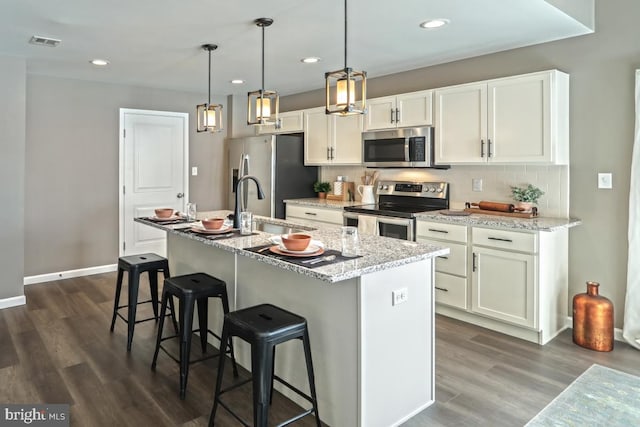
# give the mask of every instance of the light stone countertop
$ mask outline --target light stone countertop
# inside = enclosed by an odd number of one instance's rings
[[[521,218],[504,216],[477,214],[472,214],[468,216],[448,216],[440,214],[440,211],[431,211],[416,214],[417,220],[425,220],[437,222],[473,226],[479,226],[498,229],[513,230],[544,231],[553,231],[565,228],[571,228],[580,225],[582,221],[576,218],[557,218],[551,217]],[[314,198],[305,198],[303,199],[293,199],[285,200],[285,203],[316,207],[327,208],[339,210],[347,206],[356,206],[364,204],[360,201],[330,201]]]
[[[313,268],[307,268],[268,256],[248,251],[244,249],[270,243],[268,238],[274,234],[257,231],[255,235],[234,237],[220,240],[211,240],[199,235],[191,233],[186,233],[180,230],[192,227],[187,224],[174,224],[166,226],[136,217],[135,221],[190,239],[199,241],[206,245],[221,249],[254,259],[264,263],[330,283],[335,283],[348,279],[448,254],[450,249],[445,246],[439,246],[371,235],[360,235],[359,240],[359,253],[362,257],[351,260]],[[337,226],[314,224],[315,228],[308,233],[315,239],[323,242],[325,249],[341,250],[341,228]],[[311,229],[311,224],[301,221],[289,221],[258,216],[254,216],[254,220],[283,225],[293,226],[299,229]],[[226,216],[231,211],[214,211],[212,212],[198,212],[198,218]]]
[[[361,201],[340,201],[323,199],[315,198],[304,198],[300,199],[290,199],[284,200],[284,203],[306,206],[325,208],[340,210],[347,206],[357,206],[365,204]]]
[[[468,216],[449,216],[441,214],[439,210],[416,214],[416,219],[445,223],[472,226],[480,226],[489,228],[511,230],[543,231],[550,232],[566,228],[570,228],[580,225],[582,221],[576,218],[557,218],[549,217],[523,218],[493,215],[477,214],[472,214]]]

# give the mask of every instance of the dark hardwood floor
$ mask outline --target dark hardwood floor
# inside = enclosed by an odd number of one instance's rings
[[[155,343],[156,326],[153,321],[137,325],[131,354],[126,352],[126,324],[118,319],[114,333],[109,332],[116,273],[111,273],[26,286],[27,306],[0,310],[0,403],[69,403],[71,407],[71,425],[76,426],[205,426],[211,406],[217,359],[208,360],[191,366],[186,400],[181,401],[178,396],[179,373],[177,364],[161,353],[155,374],[149,369]],[[407,422],[404,426],[522,426],[594,362],[640,376],[640,352],[623,343],[616,342],[614,352],[598,353],[573,345],[570,331],[566,331],[546,346],[539,346],[438,315],[436,322],[436,403]],[[230,393],[228,400],[249,420],[251,415],[250,385]],[[296,413],[299,408],[277,393],[273,401],[272,420],[276,423]],[[222,427],[240,425],[221,409],[215,423]],[[141,285],[141,298],[149,298],[146,277]],[[294,425],[314,426],[313,418],[306,417]],[[199,356],[198,345],[193,346],[193,357]],[[232,381],[231,370],[227,370],[225,381]],[[151,311],[145,307],[139,316],[147,314]],[[243,369],[240,376],[249,377]]]

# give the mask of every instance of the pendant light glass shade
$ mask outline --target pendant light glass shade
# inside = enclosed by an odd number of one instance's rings
[[[197,105],[197,132],[219,132],[223,130],[222,119],[222,105],[218,104],[211,104],[211,51],[217,49],[217,45],[211,44],[207,44],[202,46],[203,49],[208,51],[209,55],[209,71],[208,76],[209,80],[208,93],[208,103]]]
[[[345,0],[345,30],[344,47],[345,67],[340,70],[325,73],[326,102],[325,107],[326,114],[347,115],[362,114],[366,113],[366,71],[355,71],[351,68],[347,66],[347,0]]]
[[[275,91],[264,89],[264,58],[265,54],[264,41],[264,29],[272,24],[273,20],[269,18],[259,18],[254,21],[256,25],[262,29],[262,84],[261,89],[248,93],[247,116],[247,124],[252,125],[278,124],[279,104],[279,94]]]

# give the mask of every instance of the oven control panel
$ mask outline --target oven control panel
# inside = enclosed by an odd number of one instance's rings
[[[417,197],[438,198],[448,198],[448,183],[444,182],[415,182],[393,181],[380,181],[377,185],[377,195],[401,195]]]

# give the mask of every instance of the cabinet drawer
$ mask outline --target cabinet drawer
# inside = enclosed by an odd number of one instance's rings
[[[467,281],[466,279],[438,272],[435,272],[435,302],[452,306],[463,309],[467,309]]]
[[[445,242],[417,237],[417,242],[427,243],[440,246],[445,246],[451,249],[449,255],[438,256],[435,261],[435,268],[437,272],[449,273],[463,276],[467,276],[467,246],[463,244]]]
[[[286,214],[287,218],[300,218],[317,221],[330,223],[338,225],[343,225],[343,213],[342,209],[325,209],[299,205],[295,205],[287,204],[286,209]]]
[[[516,232],[503,230],[497,230],[472,227],[472,241],[474,245],[480,245],[510,250],[534,253],[537,253],[537,234],[531,233]]]
[[[423,221],[417,221],[416,230],[417,236],[436,239],[461,242],[466,243],[467,241],[467,227],[463,225],[457,225]]]

